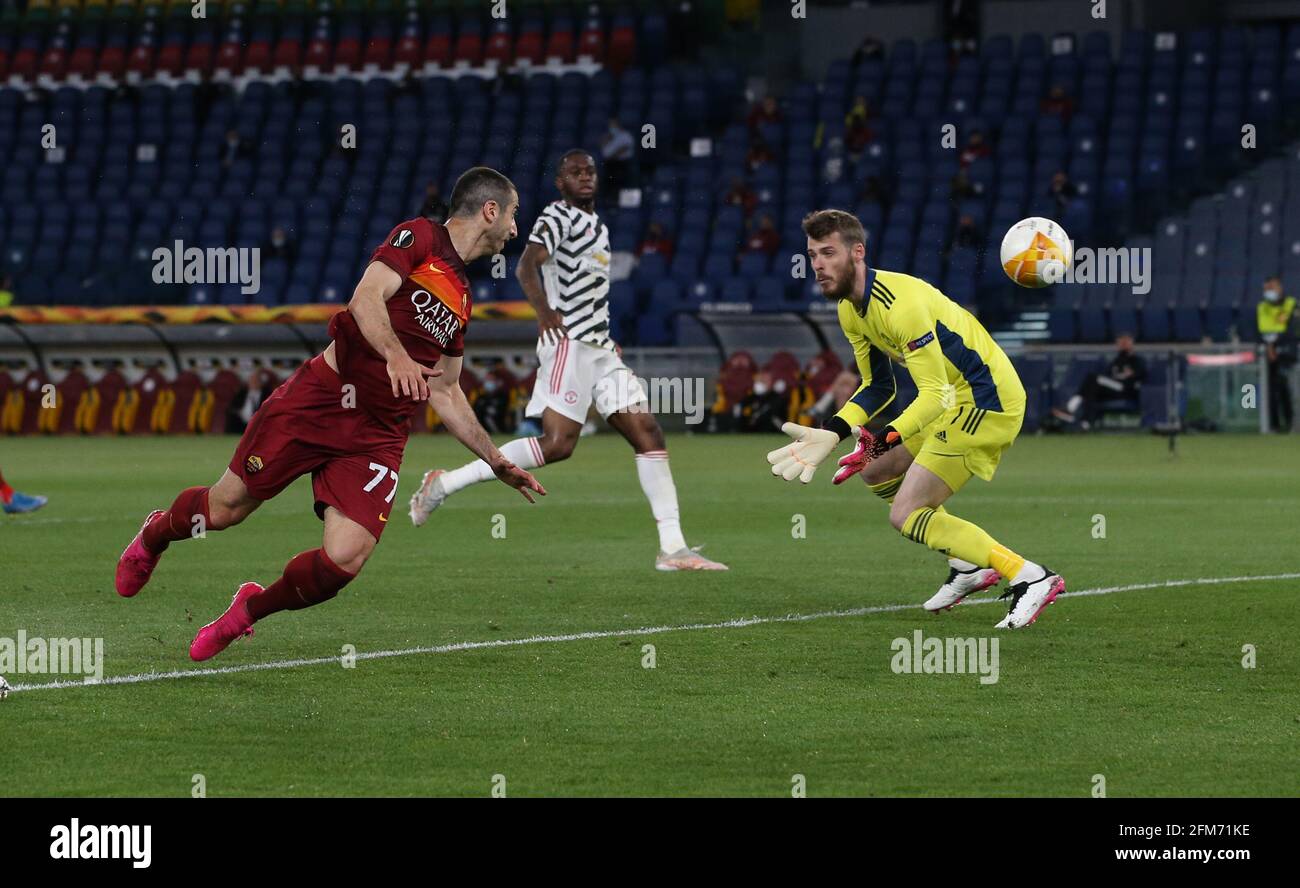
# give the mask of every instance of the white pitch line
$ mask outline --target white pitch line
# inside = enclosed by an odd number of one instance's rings
[[[355,660],[372,660],[421,655],[600,639],[644,636],[674,632],[742,628],[760,625],[807,622],[816,620],[854,617],[919,609],[921,604],[908,603],[768,617],[745,617],[716,622],[591,631],[567,634],[530,636],[522,638],[459,642],[450,644],[358,653]],[[19,684],[12,687],[13,693],[104,685],[121,685],[186,678],[213,676],[341,663],[342,656],[295,659],[229,666],[111,676],[98,681],[68,680],[34,684]],[[1196,578],[1095,588],[1063,593],[1059,598],[1097,596],[1126,592],[1194,586],[1300,579],[1300,572],[1278,574],[1214,578]],[[962,607],[997,603],[996,597],[964,601]]]

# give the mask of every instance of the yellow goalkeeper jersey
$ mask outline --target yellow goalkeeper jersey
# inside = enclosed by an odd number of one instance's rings
[[[1026,398],[1024,388],[1008,357],[974,316],[925,281],[906,274],[868,268],[864,300],[858,306],[849,298],[838,302],[838,321],[853,349],[863,384],[836,414],[852,425],[864,425],[894,400],[896,389],[891,358],[906,366],[919,391],[915,399],[891,425],[905,440],[919,433],[949,409],[960,407],[1011,414],[1023,414]]]

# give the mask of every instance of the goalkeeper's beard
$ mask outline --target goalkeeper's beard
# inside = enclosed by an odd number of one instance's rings
[[[850,263],[840,274],[831,273],[825,283],[820,282],[824,298],[830,302],[837,302],[846,298],[851,298],[854,284],[856,279],[854,264]]]

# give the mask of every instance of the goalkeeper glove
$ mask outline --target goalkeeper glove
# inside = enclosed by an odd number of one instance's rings
[[[878,435],[872,435],[865,427],[859,428],[857,445],[851,453],[838,461],[839,468],[832,481],[837,485],[863,470],[868,463],[902,442],[901,436],[891,427],[887,427]]]
[[[793,443],[770,452],[766,457],[772,466],[772,473],[788,481],[798,478],[804,484],[809,483],[818,467],[840,442],[840,437],[836,432],[824,429],[814,429],[790,422],[785,422],[780,430],[794,439]]]

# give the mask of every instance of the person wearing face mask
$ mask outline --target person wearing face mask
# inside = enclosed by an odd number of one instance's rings
[[[751,394],[741,403],[741,421],[744,432],[778,432],[787,418],[788,395],[783,381],[774,381],[772,375],[766,371],[760,371],[755,377]]]
[[[1276,275],[1264,281],[1262,297],[1257,307],[1257,325],[1265,350],[1268,378],[1270,424],[1273,429],[1284,432],[1292,431],[1293,411],[1289,374],[1296,361],[1296,338],[1291,324],[1296,315],[1296,298],[1284,295],[1281,279]]]

